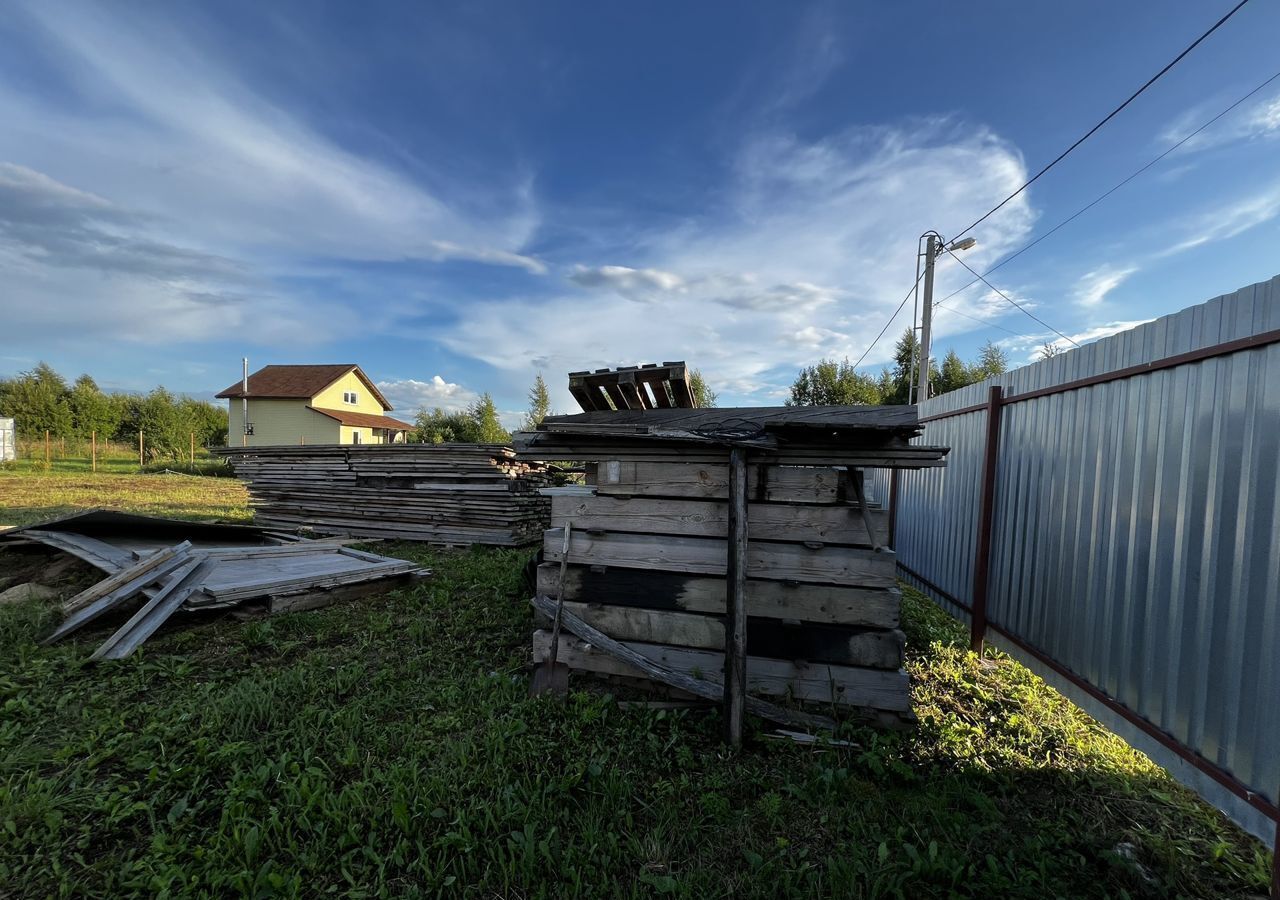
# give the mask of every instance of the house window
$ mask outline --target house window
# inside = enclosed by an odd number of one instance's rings
[[[348,404],[356,405],[358,402],[357,393],[353,391],[348,391],[343,393],[343,401]]]

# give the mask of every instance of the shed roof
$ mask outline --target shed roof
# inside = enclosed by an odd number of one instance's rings
[[[382,428],[396,430],[411,430],[416,426],[390,417],[373,414],[344,410],[338,410],[308,406],[309,409],[336,420],[344,425],[362,427]]]
[[[357,364],[327,364],[323,365],[268,365],[250,375],[247,395],[242,389],[242,384],[238,381],[215,396],[219,398],[303,399],[310,399],[353,370],[357,376],[385,410],[394,409]]]

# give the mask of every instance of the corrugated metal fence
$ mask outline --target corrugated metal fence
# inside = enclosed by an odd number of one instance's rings
[[[1030,666],[1257,836],[1274,842],[1280,790],[1280,449],[1280,282],[1278,277],[1064,354],[927,401],[921,407],[925,443],[952,446],[947,468],[903,473],[897,491],[896,548],[904,576],[960,616],[982,615],[985,560],[987,638]],[[989,410],[994,408],[999,427],[991,482],[989,555],[979,554]],[[883,474],[875,494],[887,495]]]

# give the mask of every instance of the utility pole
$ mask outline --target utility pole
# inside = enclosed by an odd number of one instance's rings
[[[919,353],[917,404],[929,398],[929,368],[931,333],[932,301],[933,296],[935,260],[939,245],[939,236],[935,233],[928,233],[925,256],[924,287],[921,315],[921,331]]]

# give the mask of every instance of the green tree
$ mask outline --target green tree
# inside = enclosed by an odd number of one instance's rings
[[[69,393],[69,403],[72,414],[74,433],[87,441],[95,432],[99,440],[111,440],[118,430],[123,409],[112,397],[102,392],[93,378],[87,374],[82,374],[75,382]]]
[[[1044,360],[1049,359],[1057,356],[1065,352],[1063,348],[1054,342],[1047,342],[1042,345],[1038,352],[1038,360]]]
[[[188,433],[188,448],[191,434],[194,434],[196,445],[201,446],[220,446],[226,443],[228,428],[228,415],[227,408],[191,398],[183,398],[179,405],[179,413]]]
[[[535,429],[550,412],[550,401],[549,392],[543,376],[539,373],[536,377],[535,381],[528,394],[529,404],[529,410],[522,423],[522,430],[531,431]]]
[[[449,413],[438,407],[430,411],[424,408],[420,409],[416,417],[414,439],[420,442],[438,444],[442,443],[463,442],[469,443],[477,441],[475,423],[468,412],[462,411]]]
[[[489,393],[485,391],[470,408],[469,413],[475,424],[477,437],[473,440],[478,443],[509,443],[511,439],[510,433],[502,426],[493,400]]]
[[[989,340],[981,349],[979,359],[974,368],[976,377],[975,381],[1001,374],[1008,370],[1008,357],[1005,351]]]
[[[817,364],[801,370],[791,387],[791,394],[786,404],[790,406],[809,405],[879,405],[882,401],[879,381],[871,376],[857,372],[847,358],[841,362],[831,359],[822,359]]]
[[[143,435],[144,456],[147,463],[162,458],[179,460],[186,456],[190,433],[177,401],[169,391],[161,385],[145,395],[130,396],[128,413],[125,420],[125,429],[131,440],[136,440],[139,430]]]
[[[943,394],[966,386],[977,380],[972,370],[960,358],[953,350],[949,350],[944,359],[936,380],[932,382],[934,395]]]
[[[27,440],[43,439],[46,430],[56,437],[73,437],[73,420],[68,387],[64,379],[46,363],[40,362],[35,368],[0,384],[0,414],[14,418],[19,436]]]
[[[708,386],[700,370],[695,369],[690,373],[689,380],[690,391],[697,407],[702,408],[712,408],[716,407],[719,395]]]
[[[885,396],[883,402],[888,405],[904,405],[914,398],[913,386],[918,382],[919,342],[913,329],[908,327],[895,345],[894,364],[890,372],[892,388]],[[930,384],[936,384],[939,372],[931,359],[930,362]]]

